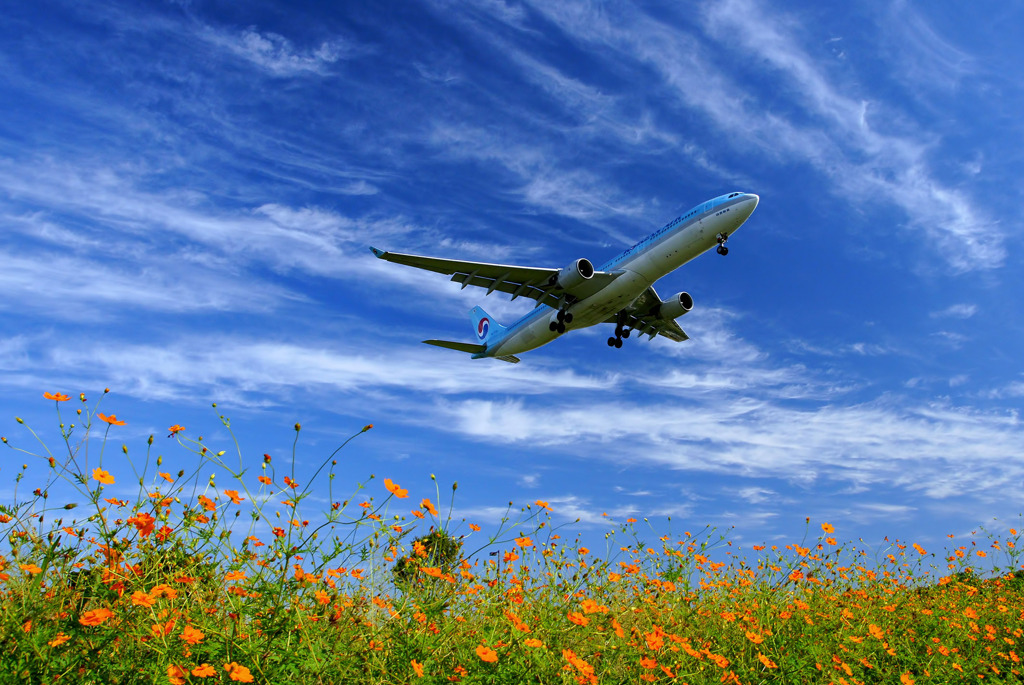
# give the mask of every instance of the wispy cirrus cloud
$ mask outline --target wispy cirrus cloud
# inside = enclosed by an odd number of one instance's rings
[[[800,408],[733,396],[719,401],[673,406],[641,405],[626,401],[591,404],[584,409],[533,401],[479,399],[446,401],[440,405],[454,431],[483,442],[525,442],[571,450],[575,444],[630,445],[628,460],[695,472],[709,472],[744,477],[821,480],[862,486],[881,483],[901,487],[933,500],[967,494],[983,497],[1001,488],[1014,487],[1024,476],[1024,467],[1008,461],[1024,433],[1018,419],[1011,415],[937,403],[898,402],[885,398],[859,405]]]
[[[882,118],[891,105],[870,99],[869,94],[849,95],[802,47],[787,17],[768,12],[757,0],[727,0],[705,6],[704,29],[719,42],[714,49],[739,50],[758,58],[759,67],[799,99],[800,107],[790,114],[766,108],[710,57],[711,49],[703,38],[626,7],[598,11],[561,5],[536,4],[534,8],[590,49],[614,49],[619,56],[649,65],[657,71],[672,93],[686,108],[703,112],[715,125],[743,143],[755,145],[766,159],[807,162],[854,202],[877,201],[879,197],[903,209],[909,218],[905,228],[926,233],[954,271],[986,269],[1001,265],[1006,254],[1000,229],[964,192],[939,180],[929,167],[930,136],[914,129],[883,131]]]
[[[197,35],[206,41],[254,65],[276,77],[287,77],[305,74],[326,75],[333,63],[349,58],[357,53],[357,48],[344,39],[325,41],[314,47],[305,49],[297,49],[288,38],[273,32],[260,32],[254,25],[241,31],[203,26],[198,30]]]

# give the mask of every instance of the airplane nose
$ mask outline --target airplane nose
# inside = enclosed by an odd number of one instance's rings
[[[740,212],[740,216],[738,217],[741,223],[747,220],[759,203],[759,196],[755,194],[749,193],[745,195],[745,201],[740,204],[738,208]]]

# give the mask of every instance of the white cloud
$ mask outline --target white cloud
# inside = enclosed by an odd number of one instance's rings
[[[287,38],[272,32],[258,32],[254,26],[239,32],[205,27],[197,34],[203,39],[255,65],[277,77],[284,77],[308,74],[325,75],[332,64],[351,55],[352,47],[344,40],[326,41],[311,49],[297,50]]]
[[[1014,416],[942,404],[921,404],[882,399],[862,405],[801,408],[732,396],[713,401],[672,406],[661,403],[642,405],[628,401],[591,403],[584,407],[530,400],[454,399],[440,404],[452,431],[485,442],[520,442],[571,450],[585,444],[589,455],[596,443],[631,444],[628,454],[635,461],[653,463],[671,468],[745,476],[770,477],[801,481],[826,480],[858,484],[885,483],[921,492],[926,497],[941,498],[956,494],[987,492],[1000,487],[1013,487],[1024,475],[1024,467],[1008,460],[1015,454],[1024,431]]]
[[[962,303],[952,305],[943,310],[930,313],[930,318],[955,319],[968,319],[972,317],[977,313],[978,309],[977,305]]]

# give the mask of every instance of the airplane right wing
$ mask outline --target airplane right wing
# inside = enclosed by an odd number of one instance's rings
[[[451,276],[451,280],[462,284],[463,288],[470,285],[486,288],[488,294],[495,291],[511,294],[513,299],[523,296],[557,309],[568,303],[584,299],[597,292],[619,276],[621,272],[608,272],[594,271],[593,276],[567,289],[561,288],[557,282],[561,269],[528,267],[437,258],[383,251],[371,247],[372,254],[384,260]]]
[[[682,342],[690,338],[673,319],[667,320],[659,318],[657,314],[662,301],[652,285],[635,300],[631,307],[624,311],[625,319],[622,323],[627,327],[647,335],[652,339],[656,336],[660,335],[675,342]],[[617,324],[619,320],[616,314],[604,322]]]

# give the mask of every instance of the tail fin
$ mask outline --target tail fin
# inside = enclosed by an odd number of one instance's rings
[[[488,345],[490,340],[498,338],[507,329],[491,318],[481,307],[477,306],[472,309],[469,314],[474,327],[478,342],[484,345]]]

